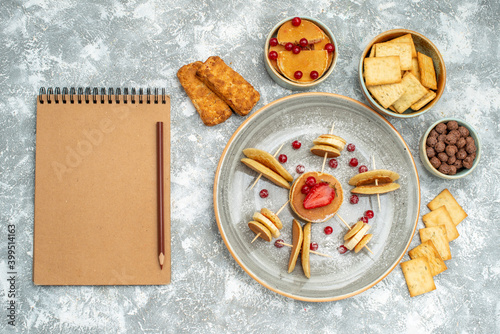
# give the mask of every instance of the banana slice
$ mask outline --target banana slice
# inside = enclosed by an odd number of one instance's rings
[[[325,153],[326,153],[328,158],[337,157],[341,154],[339,150],[331,146],[323,145],[315,145],[309,150],[314,154],[323,157],[324,157]]]
[[[360,241],[355,247],[355,253],[358,253],[362,248],[366,246],[366,244],[370,241],[373,236],[373,234],[367,234],[363,236],[363,237]]]
[[[252,148],[248,148],[243,150],[244,155],[248,158],[256,161],[270,169],[282,177],[289,182],[293,181],[293,176],[281,165],[277,159],[267,152],[259,149]]]
[[[355,247],[363,237],[366,233],[371,227],[371,226],[367,224],[363,224],[366,225],[362,227],[352,238],[348,240],[348,242],[344,244],[345,247],[350,250],[354,249]]]
[[[288,273],[290,273],[294,270],[298,256],[301,250],[303,241],[303,233],[302,228],[300,224],[297,220],[294,219],[292,225],[292,232],[293,244],[288,265]]]
[[[258,162],[254,160],[246,158],[241,159],[241,163],[242,162],[250,168],[255,171],[262,174],[265,177],[277,185],[283,187],[287,189],[290,189],[290,185],[285,179],[275,172]]]
[[[277,215],[273,212],[270,210],[266,208],[262,208],[261,210],[261,214],[267,218],[280,230],[281,230],[283,226],[281,221]]]
[[[361,220],[354,225],[352,226],[350,231],[344,236],[344,240],[348,240],[356,234],[363,226],[364,224]]]
[[[258,222],[254,221],[250,221],[247,226],[256,234],[260,234],[259,237],[269,242],[272,240],[271,232],[262,224]]]
[[[270,220],[260,213],[256,211],[253,215],[253,220],[258,222],[264,225],[271,233],[272,237],[276,238],[280,236],[280,232],[277,227],[273,224],[271,220]]]
[[[372,185],[367,185],[359,186],[351,190],[351,193],[358,194],[364,194],[368,195],[375,194],[380,194],[387,193],[393,191],[394,191],[400,188],[400,185],[396,183],[384,183],[386,184]]]
[[[307,278],[310,278],[310,268],[309,253],[310,249],[311,231],[311,223],[309,222],[304,226],[303,233],[303,239],[301,257],[301,261],[304,273]]]
[[[325,135],[321,135],[316,139],[313,142],[314,145],[324,145],[331,146],[335,148],[340,151],[342,151],[346,145],[346,141],[342,138],[341,137],[329,134],[323,134]]]
[[[360,186],[370,184],[374,184],[376,179],[380,183],[390,183],[395,181],[399,178],[399,174],[388,170],[379,169],[377,170],[373,170],[362,173],[357,174],[349,180],[349,185],[356,186]]]

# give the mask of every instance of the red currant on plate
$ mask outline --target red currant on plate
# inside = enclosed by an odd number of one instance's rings
[[[292,51],[294,45],[290,42],[289,42],[285,44],[285,49],[288,51]]]
[[[296,140],[292,142],[292,147],[295,149],[299,149],[301,146],[301,142],[300,142],[297,140]]]
[[[335,159],[333,158],[329,160],[329,166],[332,168],[337,168],[338,166],[338,161]]]
[[[351,195],[350,199],[350,203],[353,204],[357,204],[359,201],[359,197],[357,195],[353,194],[354,195]]]
[[[356,158],[352,158],[349,163],[350,166],[352,167],[356,167],[358,164],[358,160]]]
[[[347,252],[347,248],[343,245],[342,245],[338,247],[338,250],[340,254],[343,254]]]
[[[292,25],[295,26],[300,26],[301,23],[301,19],[298,17],[294,17],[292,20]]]
[[[315,177],[311,176],[307,178],[305,184],[310,187],[313,187],[316,183],[316,181]]]
[[[369,219],[372,219],[374,216],[374,212],[371,210],[367,210],[364,215],[366,217]]]
[[[330,226],[326,226],[324,229],[324,233],[328,235],[332,234],[333,232],[333,228]]]
[[[351,143],[350,142],[347,146],[347,150],[350,152],[356,151],[355,150],[355,145]]]
[[[301,193],[303,194],[307,194],[309,193],[311,188],[305,184],[304,184],[301,189]]]
[[[301,47],[305,47],[309,45],[307,44],[309,44],[307,39],[306,38],[302,38],[301,40],[300,38],[299,44]]]
[[[263,189],[259,192],[259,194],[261,198],[265,198],[268,197],[269,194],[268,191],[269,190]]]
[[[276,46],[278,45],[278,41],[277,38],[271,38],[269,44],[272,46]]]
[[[300,174],[304,173],[305,169],[306,168],[302,165],[297,165],[296,170],[296,172]]]
[[[296,45],[292,47],[292,52],[295,54],[299,54],[301,51],[301,47]]]
[[[310,242],[310,250],[315,251],[317,250],[319,246],[318,245],[316,242],[312,242],[311,244]]]
[[[276,60],[278,57],[278,53],[275,51],[270,51],[268,56],[270,60]]]
[[[368,170],[367,166],[363,165],[362,164],[359,168],[359,173],[363,173],[368,171]]]
[[[325,50],[329,53],[330,53],[334,52],[335,48],[333,44],[329,43],[327,43],[324,47]]]
[[[301,71],[296,71],[294,74],[294,78],[298,80],[299,80],[301,79],[303,75]]]
[[[319,77],[319,73],[316,71],[311,71],[310,74],[310,78],[314,80],[315,80]]]
[[[287,156],[284,154],[280,154],[278,159],[280,163],[286,163],[287,161]]]
[[[274,244],[276,246],[274,247],[281,248],[285,245],[282,244],[284,243],[283,239],[279,239],[277,240],[276,240]]]
[[[360,218],[359,217],[359,221],[361,221],[366,224],[368,223],[368,218],[364,216]]]

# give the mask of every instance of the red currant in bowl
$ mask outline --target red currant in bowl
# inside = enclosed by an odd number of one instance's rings
[[[290,51],[292,51],[294,45],[290,42],[289,42],[285,44],[285,50]]]
[[[329,53],[330,53],[334,52],[335,48],[333,44],[329,43],[327,43],[326,45],[325,43],[324,49]]]
[[[298,80],[300,80],[302,78],[303,74],[301,71],[296,71],[294,74],[294,78]]]
[[[301,23],[301,19],[298,17],[294,17],[292,20],[292,25],[295,26],[300,26]]]
[[[307,47],[309,43],[307,39],[306,38],[302,38],[301,40],[300,38],[299,45],[302,47]]]
[[[316,71],[311,71],[310,74],[310,78],[314,80],[315,80],[319,77],[319,73]]]
[[[270,51],[268,56],[270,60],[277,60],[278,56],[278,53],[275,51]]]
[[[269,44],[272,46],[276,46],[278,45],[278,41],[277,38],[271,38]]]
[[[294,54],[298,54],[302,51],[301,50],[300,46],[295,45],[295,46],[292,47],[292,51]]]

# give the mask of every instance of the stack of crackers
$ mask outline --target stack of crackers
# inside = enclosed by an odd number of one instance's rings
[[[426,55],[416,51],[411,33],[402,36],[383,43],[377,43],[373,45],[368,57],[364,59],[364,77],[367,88],[371,94],[384,108],[388,108],[399,113],[403,113],[409,108],[415,111],[419,110],[431,101],[436,97],[437,83],[436,75],[432,59]]]
[[[446,270],[448,266],[443,262],[452,259],[449,243],[460,236],[456,227],[467,215],[463,209],[457,202],[448,189],[445,189],[429,203],[427,205],[431,212],[422,217],[424,223],[426,227],[419,230],[421,244],[409,251],[409,255],[412,260],[400,263],[411,297],[417,296],[424,293],[432,291],[436,289],[433,277]]]
[[[208,126],[213,126],[221,123],[228,119],[232,114],[232,110],[242,116],[246,116],[260,99],[260,95],[251,84],[247,82],[244,78],[230,67],[218,56],[212,56],[203,63],[199,61],[185,65],[178,70],[177,77],[199,114],[204,124]]]

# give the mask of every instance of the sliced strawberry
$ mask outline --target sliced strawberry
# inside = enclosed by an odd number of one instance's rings
[[[326,183],[320,182],[312,187],[304,200],[303,205],[305,209],[312,209],[325,206],[329,204],[334,200],[335,196],[335,189],[331,187]]]

